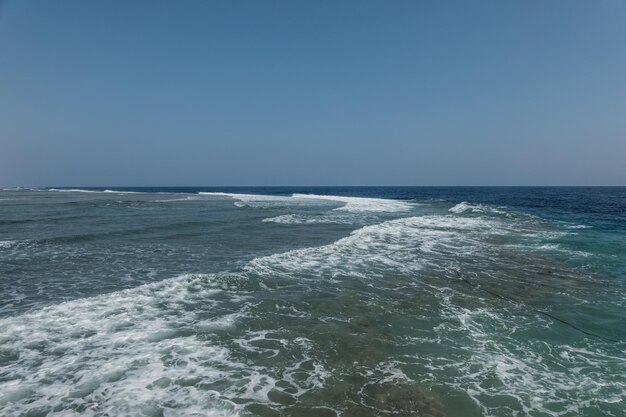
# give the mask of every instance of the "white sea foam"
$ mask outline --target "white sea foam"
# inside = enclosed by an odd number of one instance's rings
[[[50,188],[46,189],[39,190],[41,191],[49,191],[69,193],[96,193],[117,194],[144,194],[143,192],[133,191],[121,191],[108,189],[102,190],[75,189],[65,189]]]
[[[149,415],[193,415],[238,416],[246,400],[271,404],[271,392],[278,391],[295,399],[325,386],[332,375],[321,358],[314,356],[314,342],[304,337],[293,338],[279,331],[251,329],[236,324],[250,318],[259,299],[246,299],[245,286],[252,278],[285,278],[293,281],[356,278],[375,288],[384,274],[411,276],[426,267],[445,268],[461,260],[490,260],[488,238],[519,231],[501,219],[448,214],[402,218],[364,227],[326,246],[301,249],[253,259],[239,275],[188,275],[111,294],[65,303],[16,317],[0,319],[0,350],[5,357],[15,357],[0,368],[5,379],[0,386],[0,405],[8,417],[33,412],[90,415],[120,415],[142,412]],[[620,403],[624,397],[624,386],[610,387],[604,365],[608,362],[617,373],[626,370],[623,361],[602,357],[599,351],[554,345],[534,349],[542,342],[527,337],[525,344],[512,339],[519,329],[537,327],[537,317],[510,317],[505,309],[460,307],[451,301],[453,291],[442,286],[437,294],[440,304],[432,314],[439,314],[441,324],[432,329],[437,350],[433,354],[406,358],[407,362],[385,362],[365,371],[365,376],[380,383],[389,384],[410,380],[401,367],[411,362],[424,368],[423,382],[446,386],[470,396],[486,415],[512,415],[511,410],[520,410],[518,414],[577,415],[597,401]],[[278,313],[297,320],[308,318],[304,311],[276,306]],[[262,365],[281,355],[289,358],[280,370]],[[561,394],[573,409],[566,412],[551,410],[565,408]],[[556,362],[564,370],[555,372],[548,361]],[[217,339],[218,332],[228,332],[228,338]],[[455,353],[444,356],[440,352],[444,347]],[[225,281],[234,276],[241,287]],[[417,337],[406,342],[423,343]],[[492,405],[505,400],[504,406]]]
[[[270,218],[266,218],[261,221],[265,222],[294,225],[297,224],[352,224],[355,219],[349,216],[325,215],[319,216],[291,214],[287,214]]]
[[[592,226],[580,224],[574,224],[570,225],[566,225],[565,227],[569,229],[585,229],[592,228]]]
[[[528,331],[535,335],[539,327],[550,328],[554,323],[541,316],[512,316],[509,309],[486,307],[470,309],[451,302],[451,295],[460,296],[454,291],[446,291],[443,286],[435,293],[441,301],[439,312],[441,324],[437,326],[435,338],[427,339],[415,338],[413,343],[435,344],[433,355],[420,355],[414,358],[415,363],[427,370],[424,379],[434,384],[446,384],[459,392],[466,392],[487,416],[509,415],[510,410],[518,410],[525,415],[578,415],[594,407],[594,402],[601,401],[611,404],[623,403],[626,393],[625,385],[611,385],[612,374],[606,372],[606,364],[611,363],[612,369],[626,371],[626,360],[617,356],[607,357],[602,351],[602,345],[584,351],[598,361],[593,362],[578,354],[574,360],[572,349],[565,345],[546,345],[542,340],[527,335],[514,340],[518,332]],[[513,232],[511,226],[497,219],[446,215],[403,218],[359,229],[347,237],[327,246],[296,250],[253,260],[246,268],[248,272],[265,276],[308,277],[315,279],[345,279],[349,277],[369,280],[374,288],[381,274],[396,274],[409,275],[427,266],[435,267],[464,258],[469,260],[490,259],[486,237]],[[406,376],[400,368],[383,383]],[[567,351],[566,361],[579,364],[575,368],[559,359]],[[441,355],[441,346],[446,346],[447,355]],[[481,303],[475,300],[468,304]]]
[[[291,387],[290,396],[297,398],[310,390],[319,389],[330,376],[322,363],[310,354],[311,342],[303,338],[291,339],[265,331],[250,331],[233,336],[231,344],[215,341],[211,334],[235,328],[236,323],[246,318],[250,307],[240,290],[231,290],[233,284],[223,285],[221,275],[186,275],[177,278],[101,296],[68,302],[16,317],[1,319],[0,350],[7,356],[16,357],[1,369],[7,381],[2,399],[6,415],[17,415],[38,410],[61,410],[65,413],[102,409],[107,414],[117,415],[144,410],[148,414],[157,414],[162,407],[178,415],[191,415],[202,410],[213,415],[237,415],[241,409],[241,400],[270,402],[268,395],[273,390],[283,390],[286,384]],[[490,229],[494,225],[489,220],[443,216],[403,218],[363,228],[330,245],[294,251],[253,260],[245,270],[256,275],[284,274],[294,280],[303,272],[330,275],[351,273],[358,276],[371,277],[388,270],[411,272],[419,269],[429,260],[420,256],[442,250],[452,244],[457,251],[477,250],[477,245],[454,237],[465,231]],[[278,356],[288,348],[293,362],[281,371],[243,364],[234,352],[238,349],[267,358]],[[388,367],[382,382],[404,377],[398,368]],[[221,390],[205,389],[219,383],[223,384]],[[237,275],[237,280],[247,282],[247,275]],[[232,305],[227,310],[220,307],[225,304]]]
[[[82,193],[101,193],[102,191],[93,190],[79,189],[64,189],[48,188],[50,189],[45,189],[42,191],[48,191],[63,192]]]
[[[187,275],[110,294],[63,303],[19,316],[0,319],[0,351],[4,360],[0,367],[3,377],[0,387],[0,406],[5,416],[16,416],[34,412],[51,415],[124,415],[131,414],[193,416],[197,415],[237,416],[242,408],[242,401],[269,402],[268,392],[291,386],[299,395],[322,384],[327,374],[320,362],[314,362],[314,370],[303,369],[300,365],[306,361],[311,362],[302,340],[277,339],[284,348],[289,349],[293,364],[283,371],[257,366],[249,366],[236,357],[238,346],[249,346],[264,356],[269,351],[278,356],[281,352],[256,343],[274,340],[267,331],[261,336],[249,332],[240,335],[230,344],[215,341],[215,332],[226,331],[246,317],[248,306],[241,290],[233,289],[233,283],[247,281],[245,275]],[[289,382],[295,373],[308,373],[308,381]],[[221,386],[219,391],[212,389],[213,384]],[[231,306],[224,311],[222,305]],[[281,387],[275,386],[281,380]]]
[[[359,213],[368,212],[402,212],[410,210],[415,204],[404,201],[396,200],[373,198],[352,197],[329,195],[301,194],[295,194],[286,196],[227,193],[221,192],[201,192],[198,194],[203,195],[227,197],[238,200],[240,203],[236,205],[241,207],[251,205],[248,203],[282,203],[298,205],[314,204],[316,202],[327,202],[344,203],[341,207],[336,208],[335,210]]]
[[[288,196],[280,196],[257,194],[240,194],[236,193],[214,192],[200,192],[197,194],[201,195],[223,197],[227,197],[246,202],[274,201],[285,201],[291,198]]]
[[[506,212],[499,208],[489,206],[480,204],[471,204],[466,202],[462,202],[457,204],[448,210],[453,213],[459,214],[467,212],[476,213],[486,213],[505,214]]]
[[[443,323],[436,327],[438,344],[453,346],[463,344],[464,355],[435,358],[426,364],[432,375],[449,375],[448,385],[469,395],[487,416],[512,415],[507,411],[518,410],[520,415],[544,415],[548,416],[585,415],[585,410],[594,409],[598,401],[623,401],[626,396],[626,387],[619,383],[611,383],[612,375],[605,370],[610,369],[617,373],[626,371],[626,359],[604,355],[599,344],[589,344],[590,348],[581,350],[565,345],[547,343],[540,338],[524,336],[516,338],[518,332],[528,329],[533,335],[537,335],[537,320],[545,320],[535,316],[517,316],[513,319],[507,310],[488,308],[467,309],[447,301],[441,311]],[[553,324],[547,320],[542,327],[548,328]],[[424,362],[423,358],[416,357],[416,362]]]
[[[195,201],[202,200],[202,198],[201,197],[191,196],[187,196],[183,198],[159,199],[160,200],[153,200],[153,202],[159,202],[157,203],[168,202],[189,201]]]
[[[314,219],[307,218],[307,217],[294,214],[285,214],[287,215],[282,215],[270,218],[266,218],[261,221],[266,222],[270,222],[282,224],[298,224],[315,223]]]
[[[123,191],[106,189],[105,190],[101,192],[105,193],[124,194],[144,194],[144,192],[132,191]]]
[[[530,246],[533,250],[552,252],[558,252],[566,254],[577,257],[588,257],[593,255],[590,252],[573,250],[568,249],[559,244],[550,243],[546,243],[546,244]]]
[[[326,200],[345,203],[345,206],[335,209],[353,212],[404,212],[412,209],[416,204],[404,201],[387,199],[373,198],[353,197],[330,195],[300,194],[293,194],[293,198],[303,199]]]
[[[384,272],[395,271],[408,274],[416,272],[426,265],[432,265],[441,261],[437,256],[449,257],[475,253],[484,247],[482,240],[485,234],[503,233],[499,223],[491,219],[457,217],[449,215],[441,216],[436,215],[402,218],[364,227],[355,231],[349,236],[327,246],[301,249],[252,260],[246,268],[252,272],[274,275],[284,273],[288,274],[308,272],[316,276],[326,275],[330,277],[345,275],[374,277]]]
[[[19,246],[25,243],[26,243],[26,241],[20,240],[4,240],[0,241],[0,249],[8,249],[10,248]]]
[[[3,329],[0,346],[4,351],[13,352],[20,358],[3,368],[4,373],[20,383],[11,391],[30,400],[25,403],[8,400],[3,406],[7,415],[17,415],[30,410],[75,409],[82,403],[94,403],[116,415],[136,410],[150,409],[160,397],[167,398],[171,395],[158,381],[167,380],[168,384],[189,375],[200,362],[217,364],[228,360],[228,350],[222,347],[206,344],[194,336],[185,336],[180,327],[192,322],[194,314],[179,308],[195,296],[188,292],[187,286],[196,286],[199,293],[209,303],[218,289],[203,285],[203,277],[184,276],[180,278],[102,296],[69,302],[14,318],[0,320],[0,325]],[[174,402],[188,402],[181,411],[182,416],[196,407],[206,406],[227,411],[232,408],[213,399],[199,400],[193,387],[179,391],[180,397],[169,399]],[[219,377],[219,371],[210,369],[213,378]],[[229,413],[215,413],[222,416]],[[88,415],[97,413],[86,411]]]
[[[244,208],[248,207],[253,208],[270,208],[288,206],[300,206],[305,205],[303,201],[295,199],[290,196],[265,195],[261,194],[242,194],[218,192],[199,192],[198,195],[213,197],[224,197],[236,200],[237,201],[233,204],[238,207]]]

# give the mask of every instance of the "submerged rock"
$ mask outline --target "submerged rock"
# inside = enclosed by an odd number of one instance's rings
[[[367,385],[363,390],[363,404],[369,408],[373,412],[369,415],[388,415],[400,417],[445,417],[443,405],[427,391],[417,385],[406,383],[399,384],[395,383],[392,384],[375,384]],[[343,415],[364,415],[359,413],[355,414],[347,413]]]

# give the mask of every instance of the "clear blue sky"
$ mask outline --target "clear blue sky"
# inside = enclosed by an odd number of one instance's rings
[[[626,185],[626,0],[454,1],[237,1],[23,1],[0,2],[0,185]]]

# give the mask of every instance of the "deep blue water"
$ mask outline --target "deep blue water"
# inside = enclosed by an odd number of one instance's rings
[[[27,189],[5,188],[0,193],[0,415],[55,415],[366,416],[623,416],[626,404],[626,187],[127,187],[85,188],[60,187]]]

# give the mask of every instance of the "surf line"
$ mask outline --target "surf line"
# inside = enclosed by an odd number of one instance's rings
[[[510,297],[508,297],[498,293],[482,287],[478,284],[472,282],[461,274],[457,269],[455,271],[460,280],[472,287],[481,290],[498,298],[517,304],[522,304],[537,313],[545,316],[555,321],[562,323],[588,336],[597,338],[614,343],[619,343],[623,340],[618,340],[585,330],[579,327],[574,324],[545,311],[538,309],[520,301]]]

